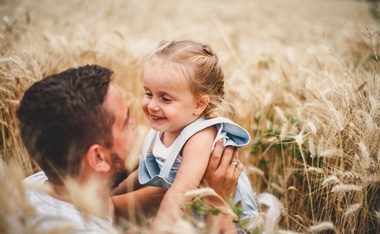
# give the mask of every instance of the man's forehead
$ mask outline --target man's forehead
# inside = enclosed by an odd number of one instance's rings
[[[119,91],[115,86],[110,84],[109,86],[106,94],[104,103],[109,104],[111,104],[116,101],[122,101],[122,97],[120,92]]]
[[[111,85],[108,88],[105,98],[104,102],[103,103],[104,107],[112,111],[113,112],[122,111],[126,111],[128,107],[121,94],[115,86]]]

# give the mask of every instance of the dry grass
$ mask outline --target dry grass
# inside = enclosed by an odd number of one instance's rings
[[[37,168],[27,156],[20,141],[15,114],[18,102],[26,88],[33,82],[49,74],[74,66],[95,63],[113,68],[116,82],[140,123],[138,138],[140,144],[147,129],[147,124],[140,109],[141,89],[141,66],[146,55],[162,40],[193,39],[210,44],[218,54],[225,69],[229,98],[236,108],[235,120],[249,130],[253,138],[252,146],[241,151],[240,157],[247,167],[255,192],[267,191],[276,195],[284,205],[283,216],[279,224],[279,233],[312,232],[333,233],[367,233],[379,229],[379,213],[380,107],[380,81],[378,75],[378,39],[370,29],[377,27],[377,23],[372,20],[365,1],[343,0],[304,1],[296,0],[282,1],[278,0],[204,1],[135,1],[60,1],[46,0],[20,1],[2,0],[0,4],[1,23],[0,28],[0,104],[1,150],[2,168],[9,175],[2,175],[2,187],[0,204],[8,211],[13,208],[2,204],[20,204],[15,200],[9,201],[10,183],[18,184],[23,176],[31,174]],[[137,164],[138,147],[135,156],[128,166],[133,167]],[[0,230],[8,231],[7,222],[2,219]],[[9,169],[11,165],[22,168],[22,176],[17,170]],[[179,224],[179,230],[183,231],[188,223]],[[15,196],[20,202],[23,197]]]

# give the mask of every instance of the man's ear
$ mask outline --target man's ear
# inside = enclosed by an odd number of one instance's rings
[[[197,116],[201,115],[206,108],[210,101],[210,97],[208,95],[204,95],[199,98],[198,98],[194,112],[194,115],[198,115]]]
[[[85,157],[87,162],[92,169],[99,172],[109,172],[111,168],[111,166],[107,160],[106,159],[105,148],[97,144],[95,144],[91,146],[86,153]]]

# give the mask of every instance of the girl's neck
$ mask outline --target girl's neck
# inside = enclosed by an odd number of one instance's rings
[[[176,133],[170,132],[162,132],[161,136],[160,137],[162,144],[166,147],[170,147],[180,134],[182,132],[174,132]]]

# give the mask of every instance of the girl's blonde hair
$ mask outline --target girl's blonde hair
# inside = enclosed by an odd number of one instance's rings
[[[147,63],[166,68],[175,69],[181,76],[185,78],[189,85],[192,94],[196,97],[200,97],[203,95],[208,95],[210,99],[209,103],[202,115],[207,119],[216,117],[218,116],[231,117],[232,111],[231,105],[224,100],[225,93],[224,88],[224,75],[220,65],[217,55],[214,53],[209,45],[204,45],[194,41],[188,40],[183,41],[173,41],[171,42],[163,41],[159,44],[158,48],[150,58]]]

